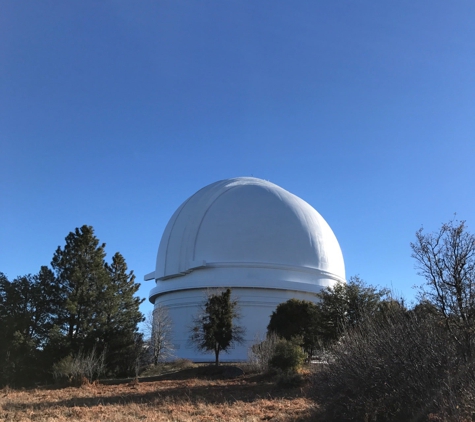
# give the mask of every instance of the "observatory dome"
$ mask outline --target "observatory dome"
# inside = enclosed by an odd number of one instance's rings
[[[345,281],[345,271],[342,253],[334,233],[320,214],[304,200],[268,181],[250,177],[239,177],[216,182],[201,189],[185,201],[175,212],[168,223],[162,236],[158,251],[155,271],[145,276],[146,280],[154,279],[157,285],[150,292],[150,302],[168,306],[181,325],[185,323],[184,316],[192,306],[199,305],[201,295],[209,288],[231,287],[240,299],[244,319],[254,326],[248,333],[251,342],[256,324],[263,335],[270,316],[277,305],[293,297],[308,300],[316,300],[315,293],[339,281]],[[180,357],[194,358],[182,353]],[[181,346],[186,335],[182,333]]]
[[[219,181],[207,186],[192,196],[179,207],[170,220],[161,239],[157,258],[155,278],[165,279],[185,274],[195,268],[215,264],[260,264],[264,266],[284,266],[319,270],[340,279],[345,279],[343,258],[338,242],[330,227],[317,211],[306,202],[275,184],[257,178],[243,177]]]

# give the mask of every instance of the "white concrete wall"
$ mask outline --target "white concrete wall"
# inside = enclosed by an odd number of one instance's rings
[[[311,293],[285,290],[256,288],[232,288],[232,298],[238,300],[242,317],[238,323],[246,329],[244,344],[233,347],[229,353],[220,353],[220,361],[246,361],[248,357],[248,348],[254,343],[256,336],[265,337],[270,316],[279,304],[293,298],[312,301],[316,300],[315,294]],[[190,329],[192,325],[193,317],[199,313],[199,305],[206,300],[206,289],[191,289],[166,293],[156,298],[155,305],[167,306],[173,325],[173,342],[176,348],[175,352],[176,358],[184,358],[196,361],[214,361],[214,353],[203,354],[197,351],[189,341]]]

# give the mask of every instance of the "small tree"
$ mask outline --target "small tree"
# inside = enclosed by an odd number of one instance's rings
[[[215,356],[215,364],[219,366],[219,355],[221,351],[227,352],[232,345],[243,343],[244,328],[234,323],[234,320],[239,318],[238,305],[237,300],[231,300],[231,289],[227,288],[223,293],[210,294],[207,299],[203,304],[200,314],[195,317],[191,328],[190,341],[198,350],[206,352],[214,352]]]
[[[445,321],[447,327],[456,341],[462,346],[468,356],[472,355],[475,337],[475,236],[467,231],[466,222],[453,220],[443,224],[438,231],[431,233],[425,233],[421,227],[416,233],[416,241],[411,244],[412,256],[417,262],[416,266],[420,274],[426,279],[426,284],[421,289],[421,296],[434,306],[436,310]]]
[[[150,355],[152,359],[152,363],[155,365],[172,357],[173,355],[174,349],[172,341],[172,327],[173,329],[172,321],[169,315],[168,310],[165,306],[157,305],[153,311],[149,313],[145,321],[145,329],[149,344]]]
[[[320,331],[320,319],[319,310],[317,304],[309,301],[295,299],[291,299],[286,302],[279,304],[276,309],[272,314],[267,329],[269,334],[274,333],[278,336],[289,341],[298,341],[307,355],[309,360],[318,346]]]

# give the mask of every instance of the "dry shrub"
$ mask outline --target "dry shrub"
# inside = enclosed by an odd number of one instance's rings
[[[4,397],[8,396],[10,392],[11,393],[13,391],[9,385],[5,385],[4,387],[0,389],[0,395]]]
[[[284,389],[300,387],[305,384],[305,377],[301,373],[297,372],[292,372],[287,371],[277,374],[276,381],[276,386],[279,388],[286,388]]]
[[[333,358],[314,377],[317,401],[322,406],[323,420],[334,421],[420,421],[429,419],[443,421],[461,421],[472,416],[473,395],[475,390],[474,362],[465,360],[456,343],[437,319],[418,317],[413,313],[395,308],[394,311],[382,317],[363,320],[359,326],[345,333],[339,342],[332,348]]]
[[[105,369],[105,351],[97,355],[95,348],[93,348],[90,353],[85,353],[81,352],[73,357],[69,355],[53,365],[53,374],[55,378],[60,381],[66,380],[73,385],[83,385],[89,383],[101,375]]]
[[[181,359],[177,359],[171,363],[171,367],[176,370],[181,370],[193,368],[196,366],[192,361],[188,359],[180,358]]]
[[[248,363],[252,371],[261,372],[267,372],[269,369],[269,364],[272,357],[274,353],[277,342],[278,344],[279,338],[275,333],[271,332],[267,336],[264,340],[259,336],[257,336],[254,342],[251,346],[248,351]]]

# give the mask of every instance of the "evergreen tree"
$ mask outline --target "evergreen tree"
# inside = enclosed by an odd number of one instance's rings
[[[125,260],[121,254],[117,252],[113,257],[110,265],[106,264],[108,276],[108,283],[103,290],[101,298],[103,315],[102,322],[101,336],[104,340],[107,351],[106,365],[112,372],[121,374],[130,373],[134,368],[137,360],[136,351],[140,350],[142,342],[142,334],[137,331],[138,324],[144,320],[143,316],[138,307],[144,300],[135,296],[140,286],[135,280],[135,276],[131,270],[129,273]]]
[[[236,300],[231,300],[231,289],[227,288],[223,293],[211,294],[203,305],[201,314],[194,318],[190,339],[196,348],[201,351],[212,351],[215,355],[215,364],[219,366],[219,356],[221,351],[227,352],[230,347],[234,344],[243,342],[244,328],[238,325],[234,324],[234,320],[239,318],[238,308],[238,304]]]
[[[320,324],[320,329],[324,343],[330,343],[338,339],[343,329],[354,326],[361,321],[361,318],[375,316],[383,309],[383,299],[389,295],[389,291],[386,289],[379,290],[374,287],[366,285],[362,279],[357,276],[353,276],[347,283],[338,283],[321,291],[317,296],[320,300],[319,304]]]
[[[36,379],[45,377],[45,369],[40,360],[42,349],[47,341],[49,329],[52,327],[56,304],[55,290],[51,271],[46,267],[42,267],[39,274],[18,277],[10,282],[4,274],[0,274],[0,335],[2,339],[0,343],[0,360],[2,364],[0,371],[0,384],[27,385]]]
[[[2,340],[0,343],[0,359],[2,363],[0,367],[0,381],[2,385],[17,385],[22,383],[22,379],[26,370],[27,359],[31,360],[34,352],[34,344],[30,337],[29,310],[31,306],[30,299],[31,293],[29,276],[21,277],[16,279],[11,283],[3,273],[0,276],[0,335]]]
[[[124,374],[134,369],[136,342],[141,340],[137,325],[143,318],[138,306],[144,301],[134,296],[140,285],[136,283],[133,272],[127,272],[127,266],[120,252],[115,254],[110,265],[105,262],[105,244],[100,244],[92,227],[85,225],[68,234],[64,248],[58,247],[53,257],[52,264],[58,284],[63,305],[59,313],[57,328],[51,332],[51,344],[63,355],[85,353],[95,349],[99,354],[106,350],[106,366],[111,374]]]
[[[67,357],[89,356],[94,352],[100,357],[105,350],[107,358],[106,365],[111,375],[134,372],[138,352],[142,349],[142,338],[137,326],[143,319],[138,306],[144,301],[134,296],[139,287],[132,272],[128,272],[124,258],[119,253],[115,254],[110,265],[105,262],[105,244],[100,244],[91,226],[82,226],[67,236],[65,246],[56,250],[52,262],[53,271],[44,265],[38,274],[19,277],[11,282],[0,272],[0,359],[0,384],[22,384],[46,378],[54,364]]]
[[[95,342],[103,313],[101,307],[100,294],[106,288],[108,281],[108,275],[105,265],[105,244],[99,245],[99,241],[95,236],[92,226],[84,226],[77,228],[66,237],[66,244],[63,249],[58,247],[53,257],[52,264],[61,293],[63,306],[58,319],[59,326],[65,336],[66,344],[70,353],[78,352],[82,347],[91,347]]]

